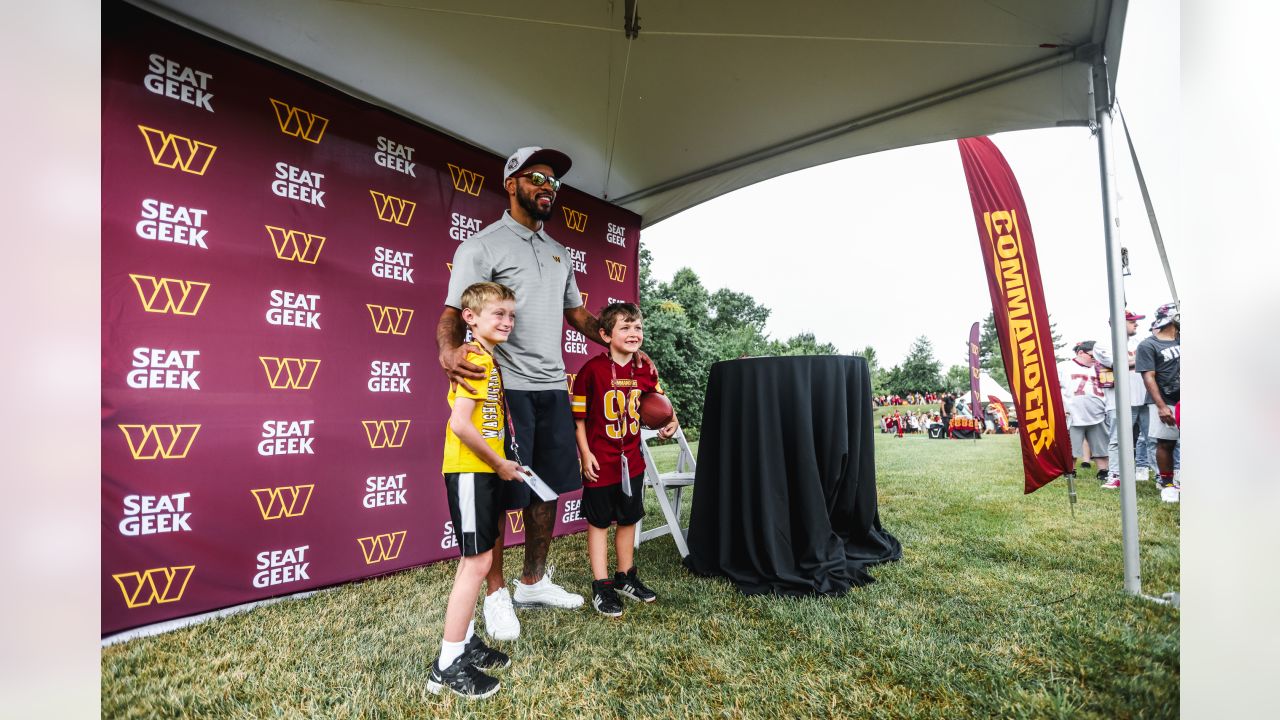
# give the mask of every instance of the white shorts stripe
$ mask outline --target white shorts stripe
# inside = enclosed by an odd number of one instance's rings
[[[458,499],[461,516],[461,533],[475,533],[477,528],[475,500],[475,473],[460,473],[458,477]]]

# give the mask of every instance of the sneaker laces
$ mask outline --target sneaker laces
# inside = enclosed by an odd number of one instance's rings
[[[494,604],[497,609],[512,609],[512,601],[508,592],[504,592],[506,588],[502,588],[503,591],[498,591],[486,597]]]
[[[630,583],[639,590],[652,593],[653,591],[644,584],[640,579],[634,568],[626,576]]]
[[[615,586],[611,581],[607,584],[602,584],[599,588],[597,592],[603,599],[610,600],[616,604],[622,604]]]
[[[543,578],[536,582],[531,584],[524,584],[519,575],[511,579],[511,583],[517,586],[522,585],[528,588],[532,588],[536,586],[542,585],[544,581],[551,585],[551,579],[556,568],[554,565],[549,565],[544,568]]]

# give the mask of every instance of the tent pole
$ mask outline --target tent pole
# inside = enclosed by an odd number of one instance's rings
[[[1103,202],[1105,243],[1107,255],[1108,294],[1110,302],[1111,340],[1115,381],[1114,390],[1118,436],[1121,488],[1120,496],[1125,592],[1141,596],[1141,577],[1138,541],[1138,526],[1134,458],[1133,423],[1128,366],[1128,340],[1123,281],[1122,248],[1119,239],[1119,222],[1116,207],[1115,171],[1113,157],[1112,99],[1107,88],[1105,59],[1101,59],[1101,65],[1092,73],[1098,133],[1099,162]],[[1097,96],[1100,88],[1104,99]]]

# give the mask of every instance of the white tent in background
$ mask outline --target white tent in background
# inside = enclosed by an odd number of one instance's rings
[[[998,399],[1006,405],[1007,409],[1012,410],[1013,398],[1009,391],[1002,386],[996,381],[986,372],[982,371],[980,375],[980,400],[985,403],[992,396]]]
[[[1005,404],[1007,410],[1011,416],[1016,416],[1012,395],[986,372],[982,371],[980,375],[979,390],[981,407],[985,408],[989,403],[989,396],[994,396]],[[963,389],[956,397],[955,411],[957,415],[973,417],[973,413],[969,405],[971,396],[969,389]]]

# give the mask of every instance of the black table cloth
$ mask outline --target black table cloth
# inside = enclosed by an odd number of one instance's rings
[[[745,594],[834,595],[873,581],[866,567],[901,558],[901,543],[880,526],[875,478],[870,378],[864,358],[843,356],[746,358],[712,365],[705,402],[688,539],[690,552],[684,564],[696,574],[726,576]]]

